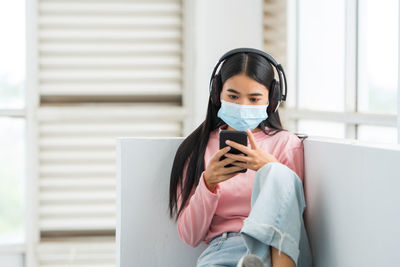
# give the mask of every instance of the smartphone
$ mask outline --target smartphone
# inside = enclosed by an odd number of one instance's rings
[[[220,150],[221,149],[227,146],[228,146],[225,142],[226,140],[230,140],[241,144],[245,146],[247,146],[247,133],[244,131],[221,130],[219,137]],[[235,154],[243,154],[243,152],[232,147],[231,148],[228,153]],[[243,172],[243,173],[247,171],[247,169],[244,169],[237,172]],[[224,167],[231,167],[235,165],[229,164]],[[226,158],[227,157],[223,156],[219,159],[222,160]]]

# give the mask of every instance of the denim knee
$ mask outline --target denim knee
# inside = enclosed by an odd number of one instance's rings
[[[300,182],[301,184],[301,180],[295,172],[285,165],[279,162],[271,162],[267,164],[266,164],[258,170],[256,174],[260,173],[259,177],[260,176],[263,177],[267,177],[269,173],[273,174],[275,174],[268,178],[274,179],[275,178],[279,178],[279,182],[291,183],[296,182]]]
[[[279,162],[272,162],[265,165],[256,172],[256,175],[253,188],[253,196],[256,197],[265,186],[275,188],[279,191],[288,191],[295,192],[296,197],[299,201],[299,205],[303,211],[306,206],[302,181],[295,172],[285,165]],[[253,199],[252,202],[256,200],[256,199]]]

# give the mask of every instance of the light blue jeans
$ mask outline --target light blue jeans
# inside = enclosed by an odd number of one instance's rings
[[[251,200],[251,211],[248,217],[244,221],[244,225],[239,233],[224,233],[211,240],[209,245],[198,258],[197,267],[210,266],[221,266],[235,267],[241,257],[247,254],[255,254],[261,258],[267,267],[271,267],[270,245],[288,255],[296,264],[297,267],[312,267],[312,261],[311,251],[303,219],[303,213],[306,206],[305,201],[303,187],[302,183],[297,174],[285,165],[278,162],[273,162],[265,165],[256,172]]]

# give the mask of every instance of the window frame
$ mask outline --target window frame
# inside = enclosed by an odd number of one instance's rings
[[[288,75],[291,79],[288,90],[290,95],[292,95],[294,100],[290,101],[282,111],[282,115],[297,132],[298,126],[298,120],[302,119],[319,120],[344,123],[345,127],[345,139],[357,139],[357,127],[361,124],[375,126],[395,127],[398,131],[398,144],[400,144],[400,74],[398,77],[397,96],[397,114],[382,114],[357,112],[357,94],[358,86],[357,82],[358,60],[358,0],[351,0],[345,1],[346,8],[345,13],[345,83],[344,87],[345,93],[345,112],[328,112],[324,111],[299,109],[299,88],[298,84],[299,54],[299,0],[292,0],[288,2],[287,14],[288,22],[287,38],[289,43],[287,45]],[[399,21],[399,39],[400,37],[400,19]],[[400,65],[400,52],[398,65]],[[399,53],[400,51],[400,41],[399,43]]]
[[[38,215],[38,203],[35,202],[38,198],[37,190],[32,189],[38,187],[38,153],[37,149],[38,145],[37,124],[36,114],[38,109],[39,99],[37,89],[38,76],[37,61],[38,63],[37,43],[31,40],[37,40],[38,34],[38,30],[37,26],[38,20],[38,4],[36,0],[34,1],[26,1],[26,6],[25,10],[26,14],[25,28],[26,40],[25,46],[26,54],[26,82],[25,86],[26,94],[25,93],[26,101],[26,171],[27,169],[25,188],[25,218],[30,218],[25,223],[25,243],[24,250],[25,261],[24,259],[25,266],[36,266],[36,249],[35,245],[39,241],[38,222],[37,213]]]
[[[6,108],[0,107],[0,118],[23,119],[25,125],[24,130],[25,156],[25,177],[23,177],[23,187],[24,195],[23,193],[24,200],[23,198],[24,219],[22,223],[24,226],[23,231],[24,241],[20,243],[4,243],[0,244],[0,254],[12,256],[20,254],[24,257],[26,254],[26,246],[28,242],[27,238],[29,229],[27,226],[27,220],[28,216],[26,216],[27,212],[29,208],[28,196],[28,192],[29,160],[28,162],[29,156],[28,154],[29,150],[29,132],[28,127],[30,114],[32,114],[29,110],[29,105],[30,97],[28,94],[28,63],[27,59],[29,54],[25,54],[25,66],[24,70],[25,72],[24,93],[25,106],[18,108]],[[31,5],[30,1],[25,1],[25,36],[25,51],[29,50],[27,43],[28,38],[30,33],[28,28],[32,26],[28,24],[28,6]]]
[[[27,115],[26,108],[9,108],[7,109],[0,107],[0,118],[23,119],[25,124],[25,129],[24,133],[25,139],[24,141],[26,149],[27,145]],[[12,242],[10,243],[6,242],[0,244],[0,254],[13,255],[25,252],[24,247],[26,243],[26,226],[23,230],[24,232],[24,242],[20,243],[16,243]],[[24,214],[26,214],[26,182],[28,173],[26,172],[24,177],[22,178],[24,182],[23,187],[24,194],[23,195],[24,199],[23,200]],[[26,217],[25,216],[22,223],[25,227],[26,223]],[[27,162],[25,157],[25,159],[25,165]]]

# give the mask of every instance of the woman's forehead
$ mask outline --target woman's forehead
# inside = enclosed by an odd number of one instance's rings
[[[239,74],[233,76],[226,80],[223,86],[223,90],[231,92],[235,91],[238,93],[247,93],[251,91],[254,92],[264,93],[269,90],[262,84],[247,76],[243,74]]]

